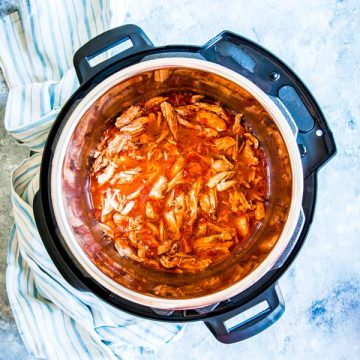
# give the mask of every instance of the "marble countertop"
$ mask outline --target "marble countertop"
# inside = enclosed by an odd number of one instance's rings
[[[304,247],[294,263],[279,282],[286,304],[286,312],[276,324],[262,333],[241,343],[226,345],[217,342],[202,323],[189,324],[183,337],[176,343],[164,346],[154,358],[159,359],[243,359],[328,359],[360,359],[360,353],[360,159],[360,2],[356,0],[316,0],[312,1],[280,0],[262,0],[251,2],[243,0],[203,0],[153,1],[129,1],[126,22],[140,25],[156,45],[175,44],[202,44],[225,29],[236,32],[259,43],[283,59],[303,79],[318,101],[334,134],[339,152],[319,173],[317,207],[312,227]],[[3,78],[0,79],[0,199],[0,359],[29,359],[13,320],[6,295],[5,284],[5,262],[7,241],[12,220],[9,198],[9,183],[10,173],[28,152],[7,135],[3,126],[3,120],[7,91]],[[17,1],[1,1],[0,6],[0,16],[8,13]]]

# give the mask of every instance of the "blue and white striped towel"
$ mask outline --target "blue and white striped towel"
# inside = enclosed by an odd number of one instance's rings
[[[9,299],[19,331],[28,350],[33,356],[50,359],[133,359],[136,355],[155,352],[158,347],[175,339],[182,333],[182,325],[165,324],[139,319],[114,309],[91,294],[77,291],[64,280],[47,254],[36,228],[31,205],[38,186],[38,176],[42,150],[50,127],[63,104],[79,85],[72,64],[73,53],[86,41],[107,29],[121,24],[124,13],[123,2],[116,0],[20,0],[19,11],[0,20],[0,64],[10,89],[5,117],[5,125],[9,133],[37,153],[19,165],[12,175],[11,194],[14,212],[15,224],[12,229],[8,249],[6,282]]]

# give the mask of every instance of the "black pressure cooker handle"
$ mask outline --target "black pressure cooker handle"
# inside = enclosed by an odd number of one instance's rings
[[[228,31],[224,31],[204,45],[199,53],[208,60],[220,64],[237,72],[249,79],[269,95],[280,99],[293,118],[299,130],[297,140],[303,164],[304,178],[315,172],[336,153],[336,147],[333,136],[321,111],[313,96],[296,74],[284,63],[268,51],[251,41],[241,36]]]
[[[154,46],[142,29],[135,25],[128,24],[107,31],[97,36],[86,43],[75,53],[73,62],[80,83],[84,83],[102,70],[118,61],[136,53],[138,53]],[[131,46],[123,51],[111,57],[92,67],[90,61],[97,56],[127,41],[131,41]]]
[[[249,302],[226,313],[206,320],[205,324],[216,338],[220,342],[228,344],[244,340],[253,336],[261,332],[270,326],[279,319],[284,312],[285,308],[284,301],[281,292],[277,283],[276,283]],[[238,322],[236,320],[237,316],[245,315],[244,312],[253,310],[262,305],[262,308],[256,314],[245,320]],[[230,325],[228,321],[235,321],[235,325]]]

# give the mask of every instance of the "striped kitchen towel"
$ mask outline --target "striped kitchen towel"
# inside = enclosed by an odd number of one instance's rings
[[[79,85],[72,64],[73,53],[86,41],[107,29],[121,24],[125,13],[124,2],[117,0],[19,0],[19,11],[0,20],[0,64],[10,89],[5,117],[5,125],[8,132],[36,153],[21,164],[12,174],[11,191],[15,224],[12,229],[8,249],[6,283],[10,304],[21,336],[29,352],[36,357],[51,359],[133,359],[136,355],[155,352],[158,347],[175,339],[182,333],[182,325],[158,323],[133,317],[114,308],[88,293],[78,291],[70,286],[59,273],[45,250],[34,221],[32,206],[33,197],[38,189],[38,177],[42,151],[49,129],[63,104]]]

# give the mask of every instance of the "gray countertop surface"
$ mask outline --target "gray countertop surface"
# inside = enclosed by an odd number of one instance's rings
[[[334,134],[338,148],[338,155],[319,172],[317,209],[311,229],[304,247],[294,263],[279,282],[286,304],[286,312],[276,324],[262,333],[246,341],[231,345],[223,345],[216,341],[202,323],[189,324],[183,337],[177,343],[165,345],[154,358],[161,359],[299,359],[360,359],[360,351],[360,133],[360,2],[356,0],[324,0],[304,1],[288,0],[232,1],[228,0],[218,1],[179,0],[174,2],[164,0],[150,1],[128,1],[126,22],[139,24],[156,45],[175,44],[202,44],[225,29],[239,33],[263,45],[284,60],[303,79],[318,101]],[[0,359],[30,359],[18,333],[6,295],[5,278],[7,243],[12,220],[10,197],[10,173],[29,153],[7,135],[3,125],[5,106],[8,91],[4,79],[0,77],[0,292]],[[16,8],[16,1],[0,1],[0,17]]]

